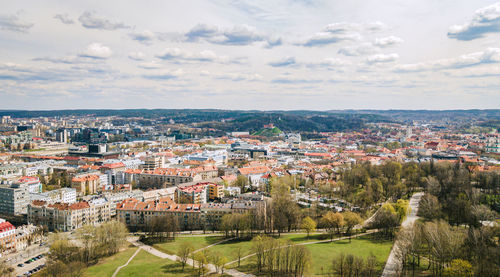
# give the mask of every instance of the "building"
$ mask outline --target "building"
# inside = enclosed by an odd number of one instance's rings
[[[5,220],[0,218],[0,253],[10,253],[15,251],[16,249],[16,228],[9,222]]]
[[[96,225],[111,220],[111,207],[109,202],[102,198],[99,198],[94,200],[77,202],[72,204],[64,203],[58,203],[50,204],[44,201],[33,201],[28,207],[28,223],[38,225],[46,226],[51,231],[60,231],[65,232],[74,230],[86,225]]]
[[[18,251],[22,251],[24,250],[31,245],[41,243],[44,237],[43,235],[42,228],[39,226],[35,226],[31,224],[27,224],[29,225],[24,225],[17,228],[16,229],[16,250]]]
[[[224,186],[220,184],[210,183],[206,183],[208,184],[209,194],[208,198],[213,201],[214,200],[218,200],[223,198],[225,194],[224,193]]]
[[[42,184],[39,179],[38,177],[33,177],[26,176],[19,178],[16,182],[16,183],[21,184],[25,184],[29,187],[28,188],[29,193],[41,193],[42,191]]]
[[[30,196],[30,201],[38,200],[39,201],[44,201],[48,203],[59,203],[57,202],[70,204],[76,202],[76,197],[77,193],[75,188],[62,188],[60,189],[54,190],[41,193],[31,193]]]
[[[0,185],[0,214],[17,215],[26,214],[28,205],[30,200],[30,196],[27,184],[18,184],[13,183],[9,184],[4,184]]]
[[[202,204],[207,202],[209,196],[208,191],[208,183],[199,183],[197,184],[177,187],[175,198],[176,203]]]
[[[90,175],[86,175],[72,178],[72,187],[75,188],[78,194],[80,195],[97,194],[100,183],[100,176],[95,174],[88,174]]]
[[[143,168],[147,170],[155,170],[155,169],[164,167],[164,160],[163,156],[159,156],[155,155],[156,156],[148,156],[144,161],[144,163]]]
[[[179,230],[194,230],[202,228],[202,223],[199,204],[177,204],[170,198],[164,198],[154,201],[139,201],[135,199],[127,199],[118,204],[116,209],[117,215],[117,219],[126,224],[130,231],[136,231],[140,230],[144,231],[147,230],[148,223],[155,217],[171,215],[175,217],[179,225]]]

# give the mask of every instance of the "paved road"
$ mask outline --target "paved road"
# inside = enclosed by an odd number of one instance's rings
[[[385,266],[384,270],[381,277],[390,277],[397,276],[400,268],[402,266],[399,260],[396,258],[398,250],[397,247],[398,244],[395,242]],[[411,210],[402,224],[402,228],[407,227],[414,223],[418,218],[417,214],[419,205],[421,198],[424,194],[423,192],[419,192],[412,195],[409,205]]]

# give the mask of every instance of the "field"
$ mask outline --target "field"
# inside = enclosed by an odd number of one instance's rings
[[[184,242],[190,242],[195,249],[199,249],[218,242],[225,239],[223,236],[197,236],[185,237],[177,236],[175,241],[171,241],[167,242],[154,244],[155,248],[165,253],[170,254],[176,254],[178,251],[180,245]]]
[[[137,249],[136,247],[129,247],[129,248],[110,257],[104,259],[97,264],[88,268],[87,269],[84,275],[86,277],[101,276],[105,277],[112,276],[116,268],[126,263],[127,261],[133,254]]]
[[[350,244],[347,239],[339,241],[318,243],[304,245],[310,250],[312,257],[312,264],[308,276],[327,276],[331,271],[332,262],[340,253],[351,254],[365,258],[371,254],[376,255],[378,270],[382,270],[392,246],[392,241],[382,241],[375,239],[371,234],[357,238],[353,238]],[[141,250],[128,266],[121,269],[117,276],[165,276],[169,277],[177,276],[182,277],[196,275],[196,271],[188,265],[183,273],[178,262],[160,258]],[[87,269],[85,276],[111,276],[117,267],[126,263],[137,248],[132,247],[104,260],[98,264]],[[196,250],[226,239],[222,236],[193,236],[191,237],[177,237],[175,241],[155,244],[155,248],[166,253],[175,254],[183,242],[190,241]],[[251,240],[229,240],[209,248],[210,252],[217,252],[228,258],[228,262],[237,260],[236,250],[241,247],[242,257],[253,254]],[[277,239],[284,240],[289,240],[297,244],[312,242],[328,239],[324,234],[313,234],[307,239],[305,234],[285,234]],[[241,265],[238,269],[236,262],[228,266],[243,272],[254,273],[255,267],[253,257],[241,260]]]

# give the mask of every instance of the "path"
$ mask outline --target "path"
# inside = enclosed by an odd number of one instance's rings
[[[138,253],[141,249],[139,247],[136,251],[129,259],[126,263],[126,264],[123,265],[118,267],[113,274],[112,277],[116,277],[116,276],[121,269],[127,266]]]
[[[174,261],[179,261],[179,256],[167,254],[156,249],[150,246],[146,245],[141,242],[135,237],[130,237],[126,239],[134,245],[154,255],[163,259],[168,259]],[[227,269],[223,273],[236,277],[251,277],[255,275],[243,273],[234,269]],[[209,271],[205,274],[216,273],[216,267],[212,264],[206,264],[205,266]],[[197,262],[189,258],[188,257],[187,264],[192,265],[197,265]]]
[[[220,241],[207,246],[196,250],[192,252],[195,253],[201,251],[216,245],[232,240],[236,238],[237,237],[233,237],[231,238],[225,239]]]
[[[387,261],[383,272],[381,277],[390,277],[397,276],[399,270],[400,270],[401,266],[400,262],[397,258],[398,248],[397,243],[395,242],[392,249]],[[410,205],[410,212],[406,218],[401,225],[403,228],[409,226],[415,222],[418,218],[417,214],[420,200],[424,193],[422,192],[413,194],[410,200],[409,207]]]

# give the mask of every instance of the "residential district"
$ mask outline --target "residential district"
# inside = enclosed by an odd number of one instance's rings
[[[456,226],[473,226],[477,228],[498,227],[500,154],[500,136],[496,129],[486,128],[468,132],[459,131],[452,125],[443,125],[426,122],[389,123],[385,122],[370,123],[360,130],[337,132],[322,132],[305,136],[298,132],[283,132],[271,123],[263,125],[259,134],[245,131],[227,132],[219,136],[201,135],[207,128],[175,123],[161,124],[139,117],[102,116],[85,115],[27,118],[2,116],[0,127],[0,249],[3,261],[15,275],[41,274],[46,266],[53,262],[46,257],[54,241],[47,239],[53,234],[69,234],[69,239],[81,229],[117,221],[125,225],[129,232],[148,237],[157,218],[170,218],[172,232],[181,234],[222,232],[231,237],[239,227],[227,227],[227,215],[253,215],[253,221],[247,228],[256,233],[279,234],[302,230],[309,232],[327,232],[332,228],[327,216],[340,215],[347,221],[348,214],[357,214],[360,219],[352,227],[340,221],[336,227],[350,236],[353,229],[361,234],[368,229],[392,233],[393,241],[400,241],[401,233],[380,223],[371,227],[382,207],[393,211],[406,206],[395,227],[413,215],[408,203],[416,195],[429,214],[417,215],[431,223],[437,228],[446,223],[450,231]],[[420,273],[437,276],[451,269],[455,261],[462,261],[476,276],[493,276],[498,273],[498,256],[491,272],[484,268],[480,256],[465,257],[455,253],[434,257],[431,251],[417,254],[426,258],[426,268],[416,265]],[[398,274],[415,270],[415,253],[405,251],[401,264],[389,265],[391,256],[384,258],[375,272],[389,276],[392,270]],[[289,216],[287,208],[276,209],[281,203],[277,193],[294,203],[293,216]],[[259,261],[257,269],[261,276],[283,268],[268,268],[264,261]],[[308,270],[299,268],[299,275],[321,275],[317,265]],[[452,187],[460,174],[466,174],[466,180],[459,189]],[[492,241],[493,255],[498,255],[498,233]],[[482,218],[473,209],[484,209],[493,216]],[[455,173],[445,178],[435,169],[450,170]],[[320,271],[329,272],[331,261],[325,261]],[[350,276],[344,272],[331,269],[340,276]],[[258,274],[254,271],[235,268],[249,274]],[[312,219],[314,228],[308,228],[306,222]],[[465,232],[463,241],[471,240]],[[287,189],[279,190],[284,183]]]

